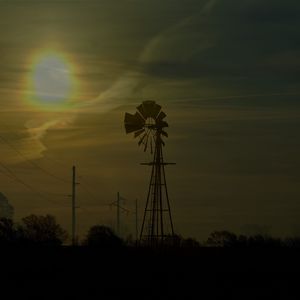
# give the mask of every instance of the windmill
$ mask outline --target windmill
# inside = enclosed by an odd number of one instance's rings
[[[150,151],[153,160],[149,163],[143,163],[143,165],[148,165],[152,167],[150,180],[147,197],[140,234],[140,242],[145,243],[151,246],[155,246],[163,244],[165,240],[174,237],[174,232],[168,193],[165,172],[165,165],[174,164],[164,162],[162,148],[165,144],[161,136],[168,137],[167,133],[164,129],[169,125],[164,119],[167,115],[161,110],[161,106],[154,101],[145,101],[137,107],[137,111],[133,114],[125,113],[125,127],[126,133],[134,133],[134,137],[139,139],[138,145],[143,147],[144,152]]]

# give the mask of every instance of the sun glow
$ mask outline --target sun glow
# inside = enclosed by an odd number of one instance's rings
[[[72,66],[64,56],[55,52],[50,52],[48,51],[36,56],[32,63],[32,69],[29,78],[29,89],[28,100],[37,107],[47,110],[63,110],[69,108],[74,100],[76,91],[76,83]]]

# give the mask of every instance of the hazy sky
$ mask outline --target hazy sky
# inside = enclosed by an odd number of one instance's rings
[[[75,163],[79,172],[78,201],[78,225],[81,236],[91,224],[100,223],[115,226],[115,209],[107,205],[115,200],[118,190],[128,201],[123,205],[132,210],[137,197],[142,214],[150,173],[148,168],[138,164],[149,159],[131,135],[125,135],[123,121],[125,112],[134,113],[137,105],[144,100],[155,99],[167,114],[169,137],[164,148],[165,158],[178,164],[167,168],[167,177],[176,232],[204,240],[212,230],[226,229],[246,233],[262,232],[277,235],[289,235],[300,234],[300,141],[299,137],[300,121],[300,2],[295,0],[159,0],[63,0],[59,1],[1,0],[0,5],[0,162],[1,190],[14,207],[16,220],[31,213],[40,214],[53,213],[66,229],[70,229],[70,194],[71,167]],[[36,91],[29,83],[33,79],[39,60],[49,49],[62,56],[68,67],[60,71],[71,76],[75,92],[54,109],[33,100]],[[133,232],[134,214],[122,215],[124,233]],[[43,84],[52,83],[44,78]],[[63,83],[59,78],[54,82]]]

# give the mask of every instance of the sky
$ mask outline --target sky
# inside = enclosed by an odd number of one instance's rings
[[[134,234],[134,200],[138,199],[140,220],[144,209],[150,173],[150,168],[139,164],[150,159],[149,154],[143,152],[132,135],[126,135],[123,122],[125,112],[134,113],[138,104],[145,100],[154,100],[163,107],[169,126],[164,153],[166,160],[177,163],[167,167],[167,179],[175,230],[179,234],[203,240],[214,230],[227,230],[247,234],[263,233],[278,236],[300,235],[300,190],[299,186],[300,148],[299,130],[300,126],[300,2],[295,0],[125,0],[119,1],[113,0],[1,0],[0,5],[0,189],[14,208],[16,221],[30,214],[53,214],[69,232],[71,224],[70,196],[71,190],[71,169],[74,164],[77,168],[78,234],[83,237],[90,225],[103,224],[115,227],[116,208],[108,204],[115,202],[118,191],[126,200],[122,205],[131,211],[121,217],[123,235]],[[54,67],[52,73],[46,73],[47,63]]]

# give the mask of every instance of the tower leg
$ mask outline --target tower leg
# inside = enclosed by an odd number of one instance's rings
[[[152,166],[151,174],[146,203],[140,235],[140,242],[144,243],[149,246],[155,247],[163,244],[166,237],[174,237],[174,231],[168,194],[166,180],[163,157],[161,138],[159,134],[156,137],[154,157],[153,158],[153,162],[148,165]]]

